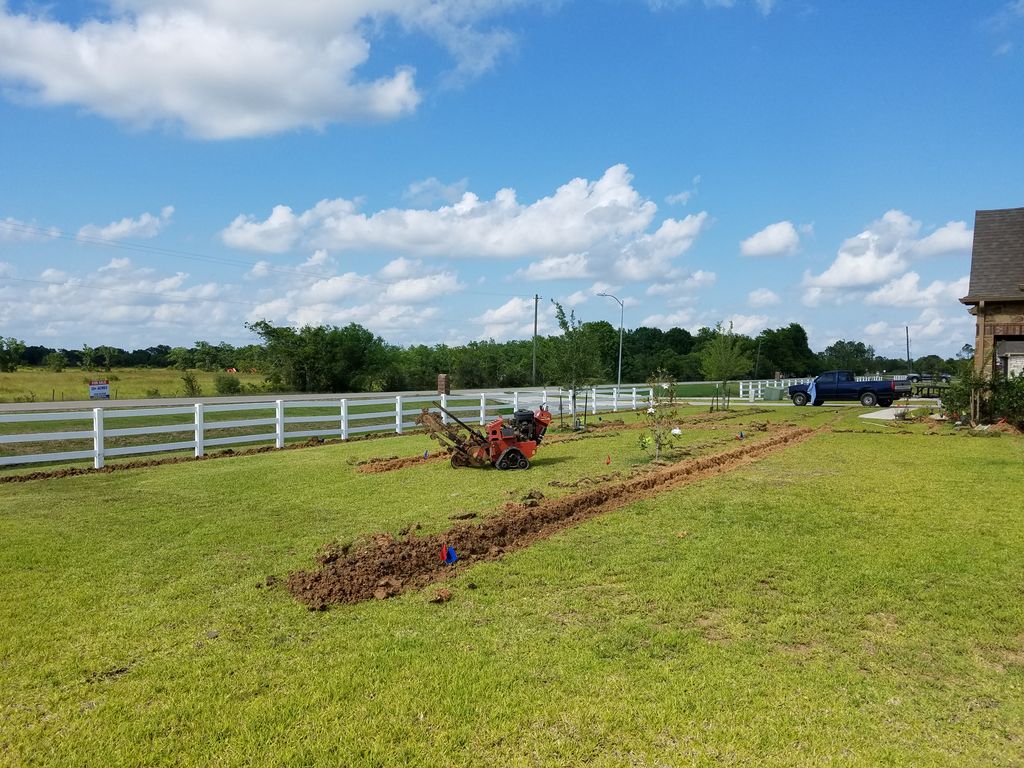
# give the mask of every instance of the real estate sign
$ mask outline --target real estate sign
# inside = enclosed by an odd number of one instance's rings
[[[109,384],[109,380],[92,380],[89,384],[89,399],[110,399]]]

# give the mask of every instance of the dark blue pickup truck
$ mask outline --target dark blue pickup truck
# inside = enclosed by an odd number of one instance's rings
[[[850,371],[829,371],[820,375],[809,384],[799,384],[788,387],[789,395],[795,405],[802,406],[810,403],[817,406],[827,400],[836,401],[859,401],[863,406],[870,407],[877,405],[887,408],[896,400],[910,395],[911,388],[908,383],[891,380],[877,381],[857,381],[855,374]]]

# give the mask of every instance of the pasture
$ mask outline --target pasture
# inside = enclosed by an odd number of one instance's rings
[[[930,424],[890,425],[858,421],[859,408],[740,410],[722,417],[684,408],[682,441],[664,466],[652,466],[631,423],[545,444],[527,472],[451,469],[444,460],[417,462],[392,471],[365,473],[359,462],[420,455],[436,446],[421,434],[0,486],[0,756],[11,765],[409,765],[614,766],[711,765],[1019,765],[1024,759],[1024,529],[1017,503],[1024,438],[978,439]],[[388,534],[395,544],[492,519],[537,490],[545,505],[714,457],[808,427],[800,439],[604,505],[595,514],[491,556],[462,560],[428,585],[402,589],[396,596],[311,611],[287,590],[287,574],[317,568],[316,555],[331,541],[358,552]]]
[[[0,372],[0,402],[57,402],[89,399],[89,380],[109,379],[111,397],[125,399],[172,397],[183,396],[184,386],[181,378],[185,372],[176,369],[142,368],[117,368],[110,371],[84,371],[78,368],[68,368],[58,373],[44,368],[22,367],[13,372]],[[216,394],[215,379],[222,371],[209,372],[193,369],[191,373],[195,376],[203,394],[207,396]],[[243,387],[263,385],[264,377],[258,374],[240,373],[231,375],[237,377]]]

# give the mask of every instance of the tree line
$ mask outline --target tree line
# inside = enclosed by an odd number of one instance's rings
[[[159,345],[131,351],[109,345],[61,350],[0,337],[0,371],[11,371],[22,365],[62,369],[107,370],[124,367],[143,367],[255,372],[263,375],[271,388],[308,392],[345,391],[391,391],[435,388],[438,373],[448,373],[455,388],[513,387],[564,383],[566,365],[578,367],[588,380],[608,382],[616,379],[619,349],[619,331],[606,321],[581,322],[559,310],[560,335],[538,337],[535,381],[533,340],[474,341],[464,345],[393,345],[360,325],[288,327],[261,321],[247,325],[261,342],[244,346],[198,341],[190,347]],[[644,382],[657,370],[679,381],[705,380],[708,355],[720,353],[713,343],[728,335],[730,355],[739,360],[739,369],[731,375],[750,378],[801,377],[832,369],[852,370],[858,374],[908,372],[907,360],[878,356],[872,347],[859,341],[839,340],[817,353],[810,349],[805,329],[796,322],[782,328],[766,329],[752,338],[721,327],[700,329],[694,334],[677,326],[666,331],[642,326],[624,331],[622,347],[622,382]],[[957,361],[930,355],[913,360],[913,369],[923,374],[953,370]]]

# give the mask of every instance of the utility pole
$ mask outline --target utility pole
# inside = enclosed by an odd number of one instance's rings
[[[616,301],[620,306],[620,332],[618,362],[617,389],[621,389],[622,358],[623,342],[623,330],[624,308],[624,302],[617,297],[608,293],[603,292],[596,295],[611,298]]]
[[[537,344],[538,322],[538,306],[540,298],[536,293],[534,298],[535,304],[533,342],[532,373],[532,385],[536,387],[537,381]]]
[[[909,330],[909,326],[905,326],[906,332],[906,352],[908,367],[908,373],[913,373],[913,369],[911,360],[910,347]]]
[[[762,339],[758,339],[757,353],[754,372],[754,378],[756,379],[758,378],[759,362],[761,350]]]

